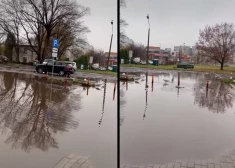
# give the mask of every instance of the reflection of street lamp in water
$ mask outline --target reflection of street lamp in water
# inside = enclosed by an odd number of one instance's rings
[[[146,86],[145,84],[146,88],[145,86],[146,94],[146,101],[144,113],[143,117],[143,121],[146,116],[147,107],[148,103],[147,105],[148,98],[147,100],[148,92],[148,82],[147,84],[148,78],[147,80],[148,76],[148,73],[146,73]]]
[[[104,88],[103,100],[102,111],[102,115],[99,121],[99,128],[102,122],[104,111],[105,100],[106,92],[106,87],[107,79],[105,79]]]

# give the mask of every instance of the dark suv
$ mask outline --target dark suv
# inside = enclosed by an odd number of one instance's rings
[[[74,73],[74,71],[72,65],[61,61],[55,61],[51,59],[48,59],[44,61],[43,64],[37,64],[36,66],[36,70],[37,72],[42,74],[43,73],[52,72],[53,66],[53,62],[54,64],[54,72],[52,73],[56,73],[60,75],[61,76],[69,75]]]

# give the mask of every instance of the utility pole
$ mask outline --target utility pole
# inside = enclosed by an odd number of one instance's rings
[[[108,71],[109,62],[111,49],[112,44],[113,32],[113,19],[111,22],[112,28],[112,32],[110,44],[109,53],[107,63],[106,71]]]
[[[148,65],[149,55],[149,44],[150,32],[150,28],[149,15],[147,14],[148,23],[149,25],[148,32],[148,36],[147,49],[147,54],[146,61],[146,65]]]

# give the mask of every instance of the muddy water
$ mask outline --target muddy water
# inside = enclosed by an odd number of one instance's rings
[[[121,82],[120,94],[121,116],[120,120],[121,126],[120,133],[121,159],[121,163],[135,165],[152,163],[153,164],[165,164],[177,159],[207,159],[219,156],[224,151],[235,148],[235,110],[234,106],[235,94],[234,89],[229,85],[224,84],[217,80],[215,76],[203,73],[199,73],[181,72],[180,77],[180,86],[184,88],[176,88],[178,85],[178,72],[165,72],[163,73],[155,73],[153,85],[151,74],[148,74],[146,85],[146,74],[136,74],[139,79],[135,82],[128,82],[130,83]],[[207,79],[209,79],[209,84],[207,90]]]
[[[117,108],[116,97],[113,101],[113,83],[108,83],[103,81],[99,81],[100,85],[96,88],[84,88],[80,86],[63,86],[46,84],[43,79],[29,75],[13,73],[4,73],[0,72],[0,130],[1,134],[0,139],[0,167],[7,168],[17,167],[18,168],[51,168],[60,160],[71,153],[75,153],[81,156],[89,156],[92,164],[95,168],[109,168],[116,167],[117,152],[116,148],[117,137],[116,126],[117,117],[116,106]]]

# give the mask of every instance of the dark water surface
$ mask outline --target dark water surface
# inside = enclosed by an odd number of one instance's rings
[[[120,121],[121,127],[120,131],[121,163],[135,165],[150,163],[155,164],[165,164],[177,159],[207,159],[219,156],[224,150],[234,149],[235,145],[235,110],[234,106],[235,94],[233,87],[222,83],[218,80],[216,80],[215,76],[203,73],[181,72],[180,77],[180,86],[185,87],[179,89],[175,87],[178,85],[178,72],[167,72],[159,74],[155,73],[154,78],[153,89],[151,84],[152,78],[152,74],[148,74],[148,86],[146,90],[146,78],[145,74],[136,74],[139,78],[138,82],[133,82],[129,83],[121,82],[120,94],[121,116]],[[209,78],[209,84],[208,91],[206,85]],[[168,80],[166,83],[164,80]]]
[[[51,168],[62,158],[72,153],[78,154],[81,156],[90,156],[91,163],[96,168],[109,168],[116,167],[117,163],[117,152],[116,148],[117,144],[117,114],[116,110],[117,108],[116,97],[113,101],[113,83],[106,83],[103,81],[99,81],[99,89],[93,88],[89,88],[87,93],[87,89],[80,86],[71,86],[67,88],[64,86],[46,84],[44,80],[30,75],[11,73],[0,73],[0,130],[1,134],[0,139],[0,168],[11,168],[15,167],[20,168]]]

